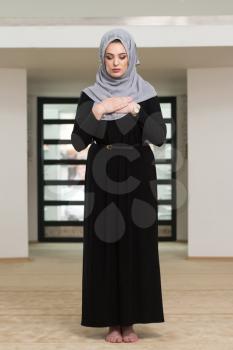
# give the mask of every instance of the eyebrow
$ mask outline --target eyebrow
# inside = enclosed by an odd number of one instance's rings
[[[107,51],[106,56],[107,54],[114,55],[112,53],[108,52]],[[121,52],[123,53],[119,53],[119,55],[122,54],[128,54],[125,52]]]

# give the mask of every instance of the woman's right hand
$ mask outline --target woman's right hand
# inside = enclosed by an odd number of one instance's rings
[[[98,120],[101,119],[102,115],[106,113],[110,113],[123,108],[127,106],[132,100],[132,97],[112,96],[114,97],[107,98],[101,102],[93,105],[92,111]]]
[[[119,109],[126,107],[132,100],[132,98],[128,96],[127,97],[123,97],[113,96],[114,97],[107,98],[101,102],[102,105],[104,109],[104,113],[109,113],[114,112]]]

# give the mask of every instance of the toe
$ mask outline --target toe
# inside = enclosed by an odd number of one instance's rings
[[[138,337],[134,334],[135,335],[131,334],[133,335],[124,336],[123,339],[125,342],[133,342],[138,340]]]

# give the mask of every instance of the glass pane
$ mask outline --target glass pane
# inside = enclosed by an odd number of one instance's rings
[[[158,220],[171,220],[172,216],[171,213],[172,215],[172,210],[171,205],[158,205]]]
[[[166,139],[172,138],[171,137],[171,123],[166,123],[167,131]]]
[[[73,128],[73,124],[44,124],[44,139],[60,139],[71,140],[71,135]]]
[[[50,220],[55,221],[73,221],[71,220],[83,221],[84,217],[84,205],[62,205],[60,206],[44,206],[44,217],[46,221]]]
[[[77,106],[77,104],[44,104],[43,107],[43,113],[44,119],[74,119],[75,117]]]
[[[163,118],[171,118],[171,103],[160,103],[161,110],[162,112]]]
[[[45,237],[79,237],[83,238],[83,226],[45,226]]]
[[[87,158],[87,153],[90,146],[89,144],[88,147],[83,150],[79,152],[76,151],[72,145],[66,144],[50,145],[52,144],[44,144],[43,150],[44,152],[44,158],[45,160],[50,159],[82,159],[86,160]]]
[[[171,179],[172,173],[172,169],[171,164],[157,164],[155,165],[156,167],[157,179]]]
[[[84,186],[82,185],[73,185],[65,186],[59,185],[61,186],[55,185],[47,185],[45,186],[44,187],[44,200],[74,200],[83,201],[84,199]]]
[[[171,237],[172,235],[172,227],[169,225],[158,225],[158,233],[159,237]]]
[[[172,194],[172,188],[170,184],[167,185],[163,184],[159,184],[157,185],[158,195],[158,199],[161,200],[169,200],[173,197],[171,196]]]
[[[83,164],[78,165],[44,165],[44,179],[47,180],[84,180],[85,178],[86,165],[85,164]]]
[[[150,144],[151,147],[155,157],[155,159],[171,159],[171,144],[166,143],[159,147],[152,144]]]

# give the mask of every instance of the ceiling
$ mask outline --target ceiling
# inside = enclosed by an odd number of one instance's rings
[[[34,82],[44,80],[48,81],[65,79],[66,80],[95,80],[96,72],[98,68],[98,50],[94,48],[9,48],[4,49],[0,49],[0,68],[23,68],[27,69],[29,81]],[[138,73],[146,79],[154,77],[167,80],[175,79],[182,80],[186,79],[186,68],[216,67],[233,66],[233,47],[182,47],[176,48],[138,48],[137,51],[141,63],[137,68]]]

